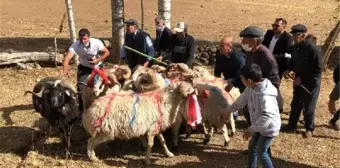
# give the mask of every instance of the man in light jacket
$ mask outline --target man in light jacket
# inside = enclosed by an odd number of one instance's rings
[[[281,122],[279,110],[276,100],[276,97],[278,93],[277,90],[269,80],[265,78],[262,78],[262,74],[261,69],[258,65],[254,64],[246,64],[241,71],[241,79],[246,88],[239,98],[234,102],[231,106],[227,107],[226,111],[236,111],[248,105],[249,112],[251,121],[251,125],[244,133],[244,138],[247,139],[250,137],[252,137],[249,142],[248,149],[248,167],[254,168],[257,167],[257,158],[259,158],[263,167],[267,167],[269,168],[273,167],[271,160],[268,154],[268,149],[273,141],[274,137],[278,136],[281,125]],[[222,118],[227,118],[228,114],[224,113]]]

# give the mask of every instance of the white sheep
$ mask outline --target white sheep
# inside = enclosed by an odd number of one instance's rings
[[[85,129],[92,137],[88,140],[88,155],[91,160],[97,160],[94,150],[97,145],[109,140],[120,139],[124,139],[126,140],[147,135],[148,143],[147,156],[146,154],[145,162],[147,165],[151,165],[150,158],[150,154],[155,134],[159,139],[168,157],[173,157],[173,155],[166,147],[164,138],[160,133],[174,124],[178,119],[180,117],[179,112],[180,107],[186,99],[187,95],[194,93],[193,87],[189,84],[184,82],[179,84],[178,83],[172,84],[166,88],[150,92],[138,94],[127,94],[123,95],[115,93],[106,95],[96,101],[83,113],[82,122]]]

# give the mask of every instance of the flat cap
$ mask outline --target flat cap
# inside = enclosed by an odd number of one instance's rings
[[[129,19],[127,20],[123,23],[130,25],[137,25],[138,23],[136,19]]]
[[[264,32],[263,31],[260,27],[254,26],[250,26],[244,29],[240,32],[240,37],[249,38],[257,38],[262,37],[264,36]]]
[[[297,34],[306,33],[307,31],[307,27],[305,25],[301,24],[298,24],[291,27],[291,32],[289,33],[293,34]]]

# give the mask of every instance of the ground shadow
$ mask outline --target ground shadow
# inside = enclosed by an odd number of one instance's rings
[[[10,125],[14,124],[13,121],[10,116],[12,112],[16,111],[29,110],[33,109],[33,108],[32,104],[24,104],[20,105],[17,105],[8,107],[4,107],[0,108],[0,112],[2,112],[2,117],[5,121],[5,125]]]

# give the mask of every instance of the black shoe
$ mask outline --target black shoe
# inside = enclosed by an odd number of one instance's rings
[[[285,127],[284,125],[281,129],[281,132],[294,133],[296,132],[296,128],[293,128],[287,125]]]
[[[331,120],[329,122],[330,127],[337,131],[340,131],[340,129],[336,122],[335,122]]]

